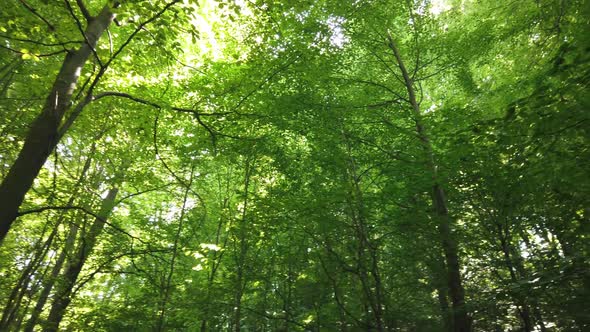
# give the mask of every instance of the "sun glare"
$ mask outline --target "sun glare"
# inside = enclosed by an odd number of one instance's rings
[[[437,16],[444,12],[445,12],[451,9],[452,7],[448,2],[447,0],[431,0],[431,5],[429,11],[432,15]]]

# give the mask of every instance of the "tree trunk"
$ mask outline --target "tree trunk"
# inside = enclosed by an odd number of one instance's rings
[[[58,257],[53,267],[50,275],[43,283],[42,291],[41,292],[31,315],[25,326],[24,332],[32,332],[47,301],[48,297],[63,266],[68,252],[70,252],[73,248],[78,228],[74,223],[71,224],[65,246]]]
[[[218,256],[215,250],[214,255],[212,260],[211,269],[210,273],[208,277],[207,284],[206,305],[204,309],[204,318],[201,325],[201,332],[209,331],[207,327],[211,303],[212,290],[213,290],[216,273],[221,264],[221,259],[223,254]],[[223,224],[223,220],[224,219],[220,218],[217,227],[215,245],[219,247],[220,241],[220,237],[221,231]],[[226,237],[222,247],[224,247],[229,237]],[[227,205],[227,201],[223,205],[225,208]]]
[[[69,263],[63,275],[63,279],[54,296],[54,298],[45,329],[45,331],[53,332],[58,330],[58,327],[65,313],[67,307],[71,301],[71,296],[73,288],[88,256],[94,247],[97,239],[104,227],[105,223],[115,204],[115,200],[118,190],[117,188],[112,188],[108,193],[106,198],[102,202],[100,210],[90,229],[87,234],[83,236],[79,247],[73,258]]]
[[[24,331],[32,332],[45,304],[65,261],[67,255],[73,248],[78,228],[76,224],[72,223],[66,240],[65,245],[57,259],[48,278],[43,281],[42,290],[31,315],[26,324]],[[81,184],[84,180],[89,169],[96,149],[96,143],[94,142],[89,152],[89,156],[86,160],[80,175],[73,187],[72,193],[65,206],[72,206],[78,194]],[[59,226],[60,226],[66,217],[63,213],[59,218],[54,227],[54,232],[57,232]]]
[[[65,214],[61,214],[53,227],[52,231],[42,246],[39,247],[36,253],[32,258],[26,269],[23,272],[21,278],[13,290],[10,299],[5,308],[3,316],[0,322],[0,329],[6,329],[10,326],[15,310],[13,306],[17,300],[19,303],[27,287],[28,282],[45,256],[58,232],[59,227],[63,222],[65,218]],[[94,154],[96,145],[94,143],[86,160],[80,175],[73,187],[72,193],[65,206],[71,206],[76,198],[80,186],[85,177],[91,163],[92,157]],[[44,296],[46,300],[53,284],[53,281],[49,280],[45,282],[38,304]],[[56,274],[60,272],[66,253],[70,251],[66,247],[55,263],[58,268]],[[35,318],[35,309],[30,320],[35,321],[42,309],[41,307]],[[22,294],[17,297],[19,289]],[[46,287],[48,281],[52,285]],[[53,278],[57,277],[57,274],[51,277]],[[62,260],[60,264],[60,259]]]
[[[65,113],[70,107],[72,96],[77,84],[82,69],[95,48],[100,37],[115,17],[108,3],[97,16],[92,19],[85,30],[86,42],[77,51],[69,52],[66,56],[41,112],[33,122],[25,139],[24,144],[16,160],[11,167],[7,175],[0,186],[0,202],[2,202],[2,209],[0,209],[0,244],[7,234],[12,224],[17,217],[19,208],[27,193],[48,157],[56,146],[59,140],[59,127]]]
[[[357,259],[359,263],[359,276],[373,316],[375,329],[380,332],[384,331],[383,316],[383,292],[380,272],[378,267],[379,259],[378,247],[371,240],[370,230],[366,216],[367,214],[359,176],[357,170],[356,162],[352,153],[352,149],[347,135],[343,131],[343,139],[346,146],[347,157],[347,180],[351,186],[349,204],[351,211],[351,218],[355,226],[356,235],[358,242]],[[367,263],[364,262],[368,259]]]
[[[48,251],[57,232],[57,225],[56,225],[46,240],[40,243],[42,238],[40,239],[34,254],[31,256],[30,261],[22,272],[16,284],[12,289],[5,305],[0,323],[0,330],[8,330],[12,324],[19,308],[23,297],[28,289],[29,283],[32,279],[31,277],[36,271]]]
[[[171,261],[169,270],[165,280],[165,284],[163,285],[164,293],[160,303],[159,317],[156,331],[163,331],[165,328],[165,322],[167,305],[171,293],[172,281],[172,277],[174,273],[175,264],[178,254],[178,245],[183,227],[185,217],[188,198],[188,195],[193,182],[193,178],[195,166],[192,164],[189,180],[184,191],[183,201],[179,217],[179,222],[174,239],[174,244],[173,244]]]
[[[438,182],[437,169],[434,159],[434,153],[428,136],[421,120],[422,114],[416,98],[413,79],[410,77],[395,43],[391,35],[388,33],[388,45],[392,51],[402,74],[408,95],[408,100],[411,105],[416,125],[416,131],[427,154],[428,162],[432,177],[432,201],[434,208],[436,217],[439,223],[439,231],[446,263],[449,288],[449,293],[452,303],[453,329],[456,332],[466,332],[471,331],[471,323],[470,318],[465,307],[464,292],[461,278],[457,244],[453,238],[451,229],[452,225],[452,219],[449,215],[446,200],[446,196],[442,188]]]
[[[432,278],[432,284],[436,291],[442,320],[441,319],[441,324],[445,332],[451,332],[453,331],[451,315],[449,308],[448,297],[448,288],[447,284],[441,276],[445,274],[446,268],[444,261],[440,254],[433,258],[433,261],[437,266],[432,268],[433,277]]]
[[[238,229],[239,251],[237,259],[236,285],[236,291],[234,295],[234,315],[233,319],[234,329],[235,332],[240,332],[241,328],[242,312],[242,299],[246,282],[244,274],[245,264],[248,248],[246,223],[247,219],[247,211],[249,207],[249,196],[250,184],[253,166],[252,165],[252,152],[249,153],[251,154],[246,157],[245,166],[244,191],[244,201],[242,215],[239,221]]]
[[[509,272],[511,280],[514,284],[518,283],[520,279],[516,272],[513,261],[512,254],[511,256],[510,231],[504,230],[501,224],[497,222],[497,226],[499,234],[501,248],[504,256],[504,260]],[[524,298],[516,292],[512,292],[511,296],[513,297],[523,324],[522,331],[527,332],[533,331],[533,325],[529,306]]]

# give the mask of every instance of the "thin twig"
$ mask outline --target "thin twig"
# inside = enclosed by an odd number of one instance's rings
[[[301,54],[297,54],[294,58],[278,68],[278,69],[274,71],[268,76],[258,84],[256,88],[252,90],[240,99],[236,105],[231,109],[231,112],[236,112],[248,98],[261,89],[265,85],[269,82],[277,75],[289,67],[298,60],[301,56]]]
[[[40,41],[33,40],[14,37],[6,35],[0,34],[0,38],[22,42],[34,44],[44,46],[50,47],[59,46],[66,46],[69,44],[79,44],[84,42],[82,41],[71,41],[55,43],[48,43]]]
[[[76,210],[81,211],[99,220],[114,229],[121,233],[125,234],[131,238],[136,239],[143,243],[144,241],[132,235],[118,226],[116,226],[100,216],[84,207],[76,206],[46,206],[38,208],[29,210],[20,211],[17,216],[19,217],[30,214],[39,213],[49,210]]]
[[[129,36],[126,40],[117,50],[110,59],[106,62],[105,67],[108,67],[112,62],[123,50],[126,46],[130,43],[137,33],[142,30],[144,26],[156,20],[163,14],[171,7],[175,4],[180,2],[182,0],[175,0],[162,7],[164,8],[147,20],[139,24],[139,25]]]
[[[65,49],[49,53],[43,54],[36,54],[23,52],[0,44],[0,48],[3,48],[12,51],[12,52],[24,55],[28,55],[36,57],[46,57],[51,56],[62,53],[67,52],[67,50]]]
[[[150,101],[125,93],[112,91],[104,92],[98,94],[93,97],[93,101],[101,99],[105,97],[113,96],[125,98],[145,105],[151,106],[158,109],[164,109],[168,108],[172,110],[184,113],[188,113],[192,114],[196,116],[222,116],[230,114],[230,112],[212,113],[208,113],[198,112],[197,110],[186,108],[171,106],[163,106],[154,102]]]
[[[40,19],[47,25],[50,31],[55,31],[55,27],[46,19],[38,13],[36,9],[32,7],[27,3],[23,0],[19,0],[28,10]]]

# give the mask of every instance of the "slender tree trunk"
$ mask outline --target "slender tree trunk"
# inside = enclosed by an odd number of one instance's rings
[[[16,320],[14,329],[16,330],[14,331],[20,331],[23,320],[28,310],[32,300],[32,296],[28,297],[24,306],[24,308],[21,313]],[[36,292],[38,285],[37,283],[34,288],[35,288],[35,292]]]
[[[242,317],[241,314],[242,306],[241,306],[243,294],[245,286],[245,280],[244,273],[246,256],[248,250],[246,222],[247,214],[247,210],[249,206],[249,193],[252,170],[252,156],[248,154],[245,164],[244,195],[244,203],[241,217],[239,221],[239,227],[238,231],[239,241],[239,250],[237,262],[236,283],[236,290],[234,298],[234,318],[233,316],[234,331],[239,332],[241,329],[241,321]]]
[[[543,316],[539,307],[538,296],[532,296],[529,301],[531,304],[533,312],[533,316],[535,320],[537,325],[539,326],[540,332],[547,332],[547,328],[543,320]],[[516,263],[516,269],[520,274],[522,278],[528,278],[528,274],[525,268],[521,253],[519,251],[514,253],[520,257]],[[526,232],[523,228],[519,227],[517,230],[520,238],[523,242],[528,250],[531,251],[531,245],[530,240]]]
[[[357,164],[355,160],[348,136],[343,131],[343,139],[346,146],[346,150],[348,159],[347,171],[347,181],[351,184],[350,201],[351,217],[355,225],[356,234],[358,241],[358,249],[357,254],[360,268],[359,275],[368,300],[370,305],[375,326],[377,331],[384,331],[383,314],[383,292],[380,272],[378,267],[379,259],[378,251],[380,249],[370,240],[371,236],[366,217],[367,214],[362,189],[360,183],[361,180],[357,171]],[[365,263],[368,257],[369,262]]]
[[[334,278],[340,274],[336,273],[332,273],[332,269],[330,267],[326,266],[326,262],[322,259],[320,254],[318,258],[323,271],[329,280],[332,286],[332,291],[333,297],[337,305],[338,305],[339,317],[340,318],[338,323],[340,331],[345,332],[347,331],[347,321],[348,321],[346,317],[348,313],[345,307],[345,303],[341,300],[342,298],[338,284],[338,280]],[[356,322],[359,323],[361,322],[355,318]],[[327,251],[330,252],[330,250]]]
[[[218,270],[221,265],[222,259],[224,255],[224,251],[221,252],[215,251],[211,260],[211,269],[208,278],[207,286],[206,303],[203,313],[204,318],[201,324],[201,332],[207,332],[208,321],[211,305],[211,299],[215,278]],[[229,195],[231,190],[229,185],[232,172],[230,168],[227,174],[227,179],[225,186],[226,197],[222,198],[220,196],[220,201],[221,211],[224,211],[218,220],[215,239],[215,245],[218,246],[221,242],[221,238],[224,221],[230,220],[230,216],[225,213],[229,210],[230,199],[226,196]],[[221,179],[218,178],[218,189],[221,194],[224,187],[222,184]],[[229,239],[227,234],[224,239],[221,247],[225,248]]]
[[[587,239],[590,235],[590,208],[584,208],[581,217],[575,212],[570,212],[561,217],[567,220],[577,219],[578,225],[569,233],[566,225],[559,225],[559,223],[548,223],[547,227],[554,235],[561,247],[564,256],[571,261],[570,273],[578,275],[580,282],[573,286],[579,295],[576,299],[572,299],[570,306],[575,321],[579,328],[583,330],[590,329],[590,310],[585,310],[581,308],[588,308],[590,293],[590,264],[584,254],[589,251],[590,247]]]
[[[44,330],[50,332],[57,331],[60,323],[65,313],[67,307],[71,301],[71,296],[73,288],[82,269],[90,253],[93,249],[96,243],[98,237],[104,228],[105,222],[108,218],[115,204],[115,199],[118,192],[118,188],[112,188],[108,193],[106,198],[102,202],[101,207],[97,216],[86,235],[82,237],[81,243],[76,253],[68,265],[63,275],[63,279],[61,284],[56,291],[45,329]]]
[[[65,112],[69,109],[73,93],[76,87],[82,68],[94,50],[100,37],[115,17],[108,3],[98,15],[90,21],[85,31],[86,42],[76,51],[69,52],[66,56],[61,68],[48,96],[41,112],[33,122],[25,139],[24,144],[18,156],[0,186],[0,202],[2,202],[2,209],[0,209],[0,244],[7,234],[12,224],[17,217],[19,208],[27,193],[48,157],[57,145],[59,138],[59,127]]]
[[[78,228],[74,223],[71,224],[66,243],[57,259],[48,278],[44,280],[41,293],[32,312],[30,317],[25,326],[24,332],[32,332],[47,301],[49,295],[61,271],[67,255],[73,248]]]
[[[65,214],[61,214],[53,227],[52,231],[49,236],[45,241],[42,246],[38,246],[37,252],[33,257],[27,267],[23,272],[19,281],[13,290],[10,300],[6,305],[2,319],[0,322],[0,330],[8,328],[12,321],[13,316],[15,312],[13,305],[17,300],[19,303],[28,285],[28,282],[51,246],[60,226],[65,218]],[[65,206],[71,206],[76,198],[80,185],[85,178],[91,163],[92,157],[94,154],[96,145],[93,144],[89,154],[90,155],[86,160],[80,175],[73,187],[73,191]],[[40,299],[44,298],[43,294],[47,292],[45,296],[45,300],[48,295],[53,283],[47,288],[45,282]],[[60,262],[59,256],[55,264],[59,267],[58,274],[64,261]],[[36,320],[34,309],[31,319]],[[65,251],[62,251],[62,255],[65,259]],[[17,292],[20,288],[21,295]]]
[[[204,309],[204,318],[201,324],[201,332],[206,332],[207,330],[208,318],[210,310],[211,300],[211,295],[217,271],[220,266],[223,253],[218,255],[217,251],[216,251],[212,260],[211,270],[208,279],[207,284],[206,305]],[[223,224],[223,219],[220,218],[218,224],[216,234],[216,238],[215,245],[219,246],[220,242],[221,231]],[[229,237],[226,237],[222,246],[224,248]],[[227,200],[223,205],[225,209],[227,206]]]
[[[507,231],[505,231],[500,223],[498,223],[497,226],[499,233],[501,247],[504,257],[505,263],[509,271],[512,283],[516,283],[521,279],[517,276],[511,255],[510,245],[509,240],[510,233]],[[531,332],[533,329],[533,324],[531,319],[531,315],[529,307],[525,300],[520,296],[512,293],[515,303],[518,308],[518,312],[522,320],[523,324],[523,332]]]
[[[164,294],[161,300],[158,320],[157,331],[163,331],[165,324],[165,320],[167,305],[170,296],[172,284],[172,277],[174,273],[176,259],[178,255],[178,244],[183,227],[184,221],[184,217],[186,213],[186,207],[188,199],[188,194],[192,185],[195,166],[192,165],[188,183],[185,189],[182,205],[180,213],[178,226],[175,234],[170,267],[163,286],[164,290]]]
[[[35,272],[46,254],[57,232],[57,225],[56,225],[46,240],[40,243],[42,239],[40,239],[36,246],[37,248],[34,254],[30,256],[30,261],[26,266],[15,285],[12,289],[5,305],[0,323],[0,330],[9,329],[16,315],[23,297],[27,289],[32,276]]]
[[[57,259],[48,278],[43,281],[42,290],[37,301],[32,313],[25,326],[25,331],[32,332],[58,276],[62,268],[68,253],[70,253],[73,248],[77,234],[78,227],[75,223],[71,223],[65,245]],[[94,140],[79,177],[73,187],[74,188],[72,193],[65,206],[71,206],[77,197],[81,183],[83,182],[91,165],[96,148],[96,142],[105,132],[101,132]],[[66,217],[62,214],[59,219],[54,228],[56,232],[58,228]]]
[[[284,314],[284,324],[281,331],[285,332],[289,332],[291,316],[292,316],[291,311],[291,306],[293,286],[293,277],[294,273],[292,265],[292,261],[291,252],[290,248],[288,248],[287,257],[288,260],[287,277],[285,282],[286,290],[282,293],[286,293],[286,296],[282,296],[283,300],[282,310]]]
[[[436,216],[439,223],[439,230],[441,241],[446,263],[450,296],[452,304],[453,328],[455,332],[466,332],[471,331],[471,322],[465,306],[465,299],[460,270],[460,264],[457,245],[453,237],[451,228],[453,221],[449,214],[444,191],[439,183],[432,145],[421,120],[422,116],[419,104],[416,98],[413,79],[410,77],[392,36],[388,33],[388,45],[392,51],[402,74],[408,95],[409,102],[412,108],[414,118],[416,125],[416,131],[427,154],[429,167],[432,174],[432,200]]]

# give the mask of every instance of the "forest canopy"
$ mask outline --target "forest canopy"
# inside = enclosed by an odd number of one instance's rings
[[[297,0],[3,0],[0,21],[0,331],[542,331],[589,331],[590,325],[590,5],[589,0]]]

